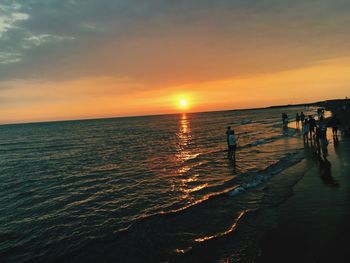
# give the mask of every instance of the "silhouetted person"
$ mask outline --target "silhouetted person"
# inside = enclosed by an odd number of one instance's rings
[[[326,137],[327,127],[327,123],[325,121],[323,116],[321,116],[319,122],[319,126],[321,130],[322,136]]]
[[[336,115],[335,115],[332,120],[331,125],[332,123],[332,130],[333,136],[337,136],[338,133],[338,129],[340,124],[340,120],[338,119]]]
[[[317,149],[317,152],[320,157],[321,154],[321,147],[320,142],[322,134],[321,129],[318,125],[316,128],[315,135],[315,141]]]
[[[296,127],[298,128],[299,126],[300,118],[299,113],[296,113],[295,119],[296,123]]]
[[[310,126],[309,128],[309,121],[306,119],[305,118],[303,129],[303,136],[304,142],[308,142],[308,138],[309,130]]]
[[[229,151],[229,137],[231,133],[231,126],[228,126],[226,132],[227,143],[228,149]]]
[[[304,124],[305,118],[305,116],[303,112],[302,111],[300,115],[300,119],[302,123],[303,124]]]
[[[316,135],[315,134],[316,122],[314,118],[312,118],[314,117],[310,115],[309,118],[309,124],[310,128],[309,126],[310,137],[312,140],[312,136]]]
[[[282,121],[283,127],[287,127],[288,125],[288,115],[286,113],[282,113]]]
[[[237,142],[238,136],[237,139],[234,133],[234,130],[231,130],[231,132],[229,136],[229,158],[233,160],[235,162],[236,159],[235,156],[236,151],[237,147]]]
[[[324,115],[324,109],[323,108],[319,108],[318,107],[317,112],[319,118]]]

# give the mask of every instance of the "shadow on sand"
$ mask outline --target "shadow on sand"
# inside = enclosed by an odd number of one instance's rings
[[[328,159],[327,158],[319,156],[318,158],[319,164],[320,177],[325,185],[329,185],[328,186],[337,188],[339,187],[339,183],[336,181],[332,175],[332,166]]]

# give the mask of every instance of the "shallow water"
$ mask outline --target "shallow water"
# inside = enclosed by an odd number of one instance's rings
[[[196,245],[231,234],[240,219],[250,211],[258,210],[262,202],[262,193],[253,190],[273,176],[301,160],[303,144],[295,128],[282,129],[280,117],[282,110],[291,116],[305,109],[299,108],[233,111],[109,119],[10,125],[0,125],[0,258],[8,262],[76,261],[81,259],[92,262],[103,258],[108,262],[119,260],[123,262],[175,260],[193,249]],[[228,125],[232,126],[239,137],[239,143],[236,167],[227,159],[225,130]],[[232,190],[240,186],[251,195],[232,194]]]

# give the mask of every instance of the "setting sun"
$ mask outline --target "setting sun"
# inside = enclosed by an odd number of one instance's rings
[[[178,108],[181,108],[179,109],[184,110],[188,108],[189,106],[188,100],[185,98],[180,98],[178,102]]]

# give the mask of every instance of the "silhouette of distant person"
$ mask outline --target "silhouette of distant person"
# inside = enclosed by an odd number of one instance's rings
[[[231,130],[231,132],[229,136],[229,158],[233,160],[235,163],[236,158],[235,156],[237,147],[237,143],[238,137],[236,138],[234,130]]]
[[[340,121],[336,115],[335,114],[331,121],[332,130],[333,136],[337,136],[338,132],[339,124],[340,126]]]
[[[309,118],[309,130],[311,140],[312,138],[315,134],[316,122],[314,118],[312,118],[314,117],[310,115]]]
[[[317,152],[320,157],[321,154],[321,147],[320,142],[322,134],[321,129],[318,125],[316,128],[315,135],[315,141],[317,149]]]
[[[302,111],[300,114],[300,119],[302,123],[303,125],[305,120],[305,115]]]
[[[303,129],[303,136],[304,142],[308,142],[308,138],[309,130],[310,126],[309,128],[309,123],[308,119],[305,119]]]
[[[231,133],[231,126],[228,126],[226,132],[227,143],[228,149],[229,151],[229,137]]]
[[[327,123],[325,121],[323,116],[321,116],[319,122],[319,126],[321,130],[322,136],[326,136],[327,128]]]
[[[298,128],[299,126],[300,118],[299,113],[296,113],[295,119],[296,123],[296,127]]]
[[[288,115],[286,113],[282,113],[282,123],[283,127],[287,127],[288,125]]]

